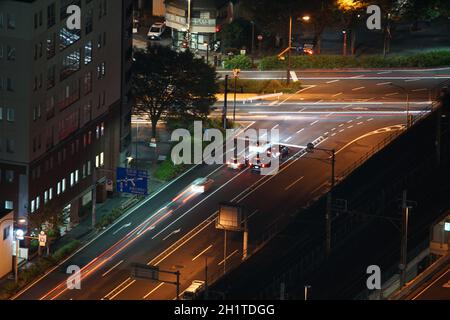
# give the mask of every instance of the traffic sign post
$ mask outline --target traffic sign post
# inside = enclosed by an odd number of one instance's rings
[[[117,191],[120,193],[128,193],[138,195],[148,195],[148,174],[146,170],[139,170],[128,168],[123,168],[119,167],[117,170]]]
[[[155,266],[137,263],[133,263],[132,266],[131,278],[139,280],[149,280],[176,285],[177,300],[179,300],[180,290],[180,275],[181,275],[179,271],[172,271],[160,270],[159,266]],[[168,281],[160,279],[160,273],[172,274],[176,276],[176,281]]]

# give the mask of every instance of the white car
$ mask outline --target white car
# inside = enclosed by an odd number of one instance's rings
[[[208,191],[212,186],[214,181],[212,179],[204,178],[198,178],[192,183],[191,187],[191,191],[195,193],[204,193]]]
[[[182,296],[182,299],[185,300],[193,300],[198,294],[205,286],[205,281],[199,280],[194,280],[190,286],[185,290]]]
[[[157,22],[152,25],[149,30],[147,36],[150,40],[160,40],[163,33],[164,33],[165,29],[165,22]]]

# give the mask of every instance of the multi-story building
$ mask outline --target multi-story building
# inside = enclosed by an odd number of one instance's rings
[[[189,45],[190,49],[195,49],[206,50],[206,45],[216,40],[216,33],[220,31],[221,26],[225,23],[231,22],[234,16],[234,6],[233,1],[227,0],[166,0],[166,14],[165,12],[166,25],[171,28],[172,32],[173,46],[178,48]],[[189,30],[190,44],[185,43],[186,35]]]
[[[129,95],[129,84],[132,55],[132,0],[2,0],[0,4],[0,208],[14,210],[17,217],[31,217],[46,209],[60,211],[64,221],[63,233],[79,221],[89,210],[93,189],[96,184],[99,201],[106,195],[105,180],[114,180],[115,167],[124,165],[131,140],[131,111]],[[71,5],[78,5],[81,9],[81,29],[69,29],[67,7]]]

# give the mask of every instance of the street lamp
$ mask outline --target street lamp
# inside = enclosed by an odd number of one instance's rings
[[[342,31],[343,37],[343,56],[346,56],[347,54],[347,31],[345,30]]]
[[[237,80],[239,76],[241,70],[239,69],[233,69],[234,85],[234,99],[233,116],[233,123],[235,122],[236,112],[236,104],[237,86]]]
[[[311,153],[315,150],[321,151],[325,152],[329,154],[331,158],[331,185],[327,197],[326,213],[325,217],[326,223],[326,255],[328,256],[331,252],[331,223],[332,195],[332,191],[335,185],[335,170],[336,154],[335,149],[318,148],[312,143],[308,143],[306,150]]]
[[[287,84],[291,83],[290,82],[291,74],[290,76],[291,66],[291,59],[292,39],[292,25],[293,23],[292,18],[292,14],[289,19],[289,30],[288,49],[288,57],[287,76]],[[310,16],[306,15],[304,16],[302,16],[301,19],[302,21],[307,22],[310,20]]]
[[[304,288],[304,299],[305,301],[308,300],[308,292],[311,287],[310,285],[305,285]]]

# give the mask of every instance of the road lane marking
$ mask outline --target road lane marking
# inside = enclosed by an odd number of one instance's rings
[[[428,89],[424,88],[419,88],[421,89],[416,89],[410,90],[413,92],[425,91]]]
[[[312,126],[319,122],[319,120],[317,120],[315,121],[310,124]]]
[[[422,79],[406,79],[405,82],[411,82],[415,81],[419,81]]]
[[[391,82],[383,82],[375,84],[378,86],[387,85],[391,84]]]
[[[397,93],[399,92],[395,92],[393,93],[385,94],[385,96],[391,96],[399,94]]]
[[[353,125],[351,125],[346,128],[350,129],[353,128]]]
[[[133,280],[131,278],[128,278],[125,280],[112,290],[106,295],[102,299],[102,300],[107,299],[111,300],[126,289],[127,288],[137,280]],[[115,291],[120,288],[122,288],[119,292],[110,297],[111,294],[115,292]],[[127,284],[124,288],[121,287]],[[131,280],[133,281],[129,282]]]
[[[304,128],[301,129],[296,132],[298,134],[304,131]]]
[[[369,122],[374,120],[374,118],[370,118],[366,121]]]
[[[383,133],[390,132],[394,130],[392,129],[401,130],[403,129],[402,125],[393,125],[395,126],[391,126],[378,129],[365,134],[360,136],[349,142],[340,149],[335,153],[336,155],[340,153],[343,150],[352,144],[360,140],[373,135]]]
[[[172,236],[181,232],[181,228],[180,228],[176,230],[175,230],[169,234],[164,238],[163,237],[163,241],[164,241],[171,237]]]
[[[285,190],[286,191],[288,190],[292,187],[297,183],[303,179],[305,177],[303,176],[301,177],[286,187]]]
[[[339,93],[332,95],[332,97],[336,97],[343,94],[343,92],[339,92]]]
[[[122,263],[123,263],[124,260],[121,260],[121,261],[117,263],[117,264],[112,267],[107,271],[104,273],[103,273],[101,277],[103,277],[107,275],[108,274]]]
[[[230,258],[230,257],[239,252],[237,249],[234,251],[223,260],[219,263],[218,262],[218,266],[222,265],[223,264],[225,260],[229,260]]]
[[[424,289],[411,299],[414,300],[415,300],[427,290],[432,286],[438,281],[442,278],[449,272],[450,272],[450,269],[449,269],[439,277],[436,279]]]
[[[213,246],[212,244],[210,245],[205,249],[202,251],[191,260],[194,261],[201,256],[206,252],[212,248]]]
[[[115,231],[114,230],[113,235],[117,234],[117,233],[123,229],[130,227],[132,223],[130,222],[122,226]]]
[[[363,124],[363,122],[358,122],[357,125],[359,125]]]
[[[293,137],[292,136],[288,137],[286,140],[285,138],[285,142],[290,142],[288,141],[292,140]]]
[[[366,88],[364,87],[356,87],[358,88],[353,88],[352,91],[356,91]]]
[[[153,293],[165,284],[163,281],[162,283],[161,283],[156,287],[153,289],[142,298],[144,300]]]
[[[378,75],[391,73],[393,71],[382,71],[384,72],[379,72],[377,73]]]
[[[341,80],[336,79],[334,80],[328,81],[325,83],[329,84],[334,83],[339,81]]]

